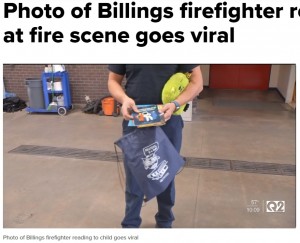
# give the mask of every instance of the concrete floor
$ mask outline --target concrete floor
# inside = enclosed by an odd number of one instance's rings
[[[104,117],[84,114],[79,109],[75,109],[63,117],[54,114],[28,114],[24,111],[20,112],[3,114],[4,141],[3,160],[4,187],[3,202],[3,228],[119,228],[124,212],[124,195],[116,162],[78,159],[53,156],[29,155],[8,152],[22,145],[31,145],[74,148],[94,150],[114,151],[113,142],[119,138],[121,133],[121,117]],[[295,143],[295,111],[285,104],[276,91],[265,92],[205,90],[198,99],[192,122],[185,122],[182,155],[190,157],[237,160],[253,162],[267,162],[280,164],[295,165],[296,148]],[[204,169],[186,168],[176,177],[176,199],[174,228],[292,228],[296,226],[296,176],[288,176]],[[155,224],[156,202],[152,200],[142,208],[143,228],[153,228]],[[285,201],[285,212],[266,212],[267,201]]]

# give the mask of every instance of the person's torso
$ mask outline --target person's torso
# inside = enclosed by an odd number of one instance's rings
[[[126,79],[127,81],[125,86],[126,94],[130,97],[135,100],[136,104],[162,104],[161,93],[163,88],[165,84],[171,76],[175,73],[179,71],[179,65],[175,64],[167,65],[138,64],[126,64]]]

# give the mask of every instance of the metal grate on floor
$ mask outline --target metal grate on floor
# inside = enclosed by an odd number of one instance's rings
[[[106,161],[110,161],[114,162],[117,161],[117,157],[115,152],[108,151],[92,150],[82,149],[70,148],[56,147],[48,146],[26,145],[22,145],[8,152],[10,153],[14,153],[32,155],[53,156],[58,157],[62,157],[79,159],[92,160]],[[122,158],[122,153],[118,153],[118,157]]]
[[[186,162],[185,167],[189,168],[204,169],[208,169],[228,171],[239,172],[253,173],[266,174],[276,175],[295,176],[296,174],[296,166],[289,164],[280,164],[260,162],[254,162],[231,160],[213,159],[205,158],[185,157]],[[116,162],[119,158],[123,158],[122,153],[118,152],[118,157],[115,152],[111,151],[92,150],[71,148],[54,147],[50,146],[26,145],[22,145],[8,152],[10,153],[25,154],[29,155],[33,155],[50,156],[71,158],[88,160],[107,161]]]
[[[277,175],[296,176],[296,165],[286,164],[269,163],[261,162],[253,162],[233,160],[227,160],[203,158],[196,158],[188,157],[185,158],[187,167],[196,168],[210,169],[230,171],[243,172],[251,173],[268,174]]]

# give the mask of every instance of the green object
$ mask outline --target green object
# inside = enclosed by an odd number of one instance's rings
[[[166,104],[171,102],[175,100],[185,89],[189,83],[189,78],[190,74],[188,73],[175,73],[175,74],[171,76],[169,80],[166,83],[162,91],[162,100],[163,104]],[[186,105],[187,104],[183,104],[175,113],[174,111],[174,115],[179,115],[183,112]]]

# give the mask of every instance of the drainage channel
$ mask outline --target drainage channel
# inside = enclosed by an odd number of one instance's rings
[[[213,159],[207,158],[185,157],[186,162],[185,167],[189,168],[202,169],[209,169],[226,171],[241,172],[251,173],[268,174],[274,175],[295,176],[296,174],[296,165],[286,164],[269,163],[261,162],[255,162],[232,160]],[[50,146],[26,145],[21,145],[9,151],[9,153],[32,155],[52,156],[70,158],[90,160],[105,161],[117,162],[118,158],[122,158],[122,153],[118,152],[118,157],[115,152],[109,151],[94,150],[71,148],[54,147]]]

